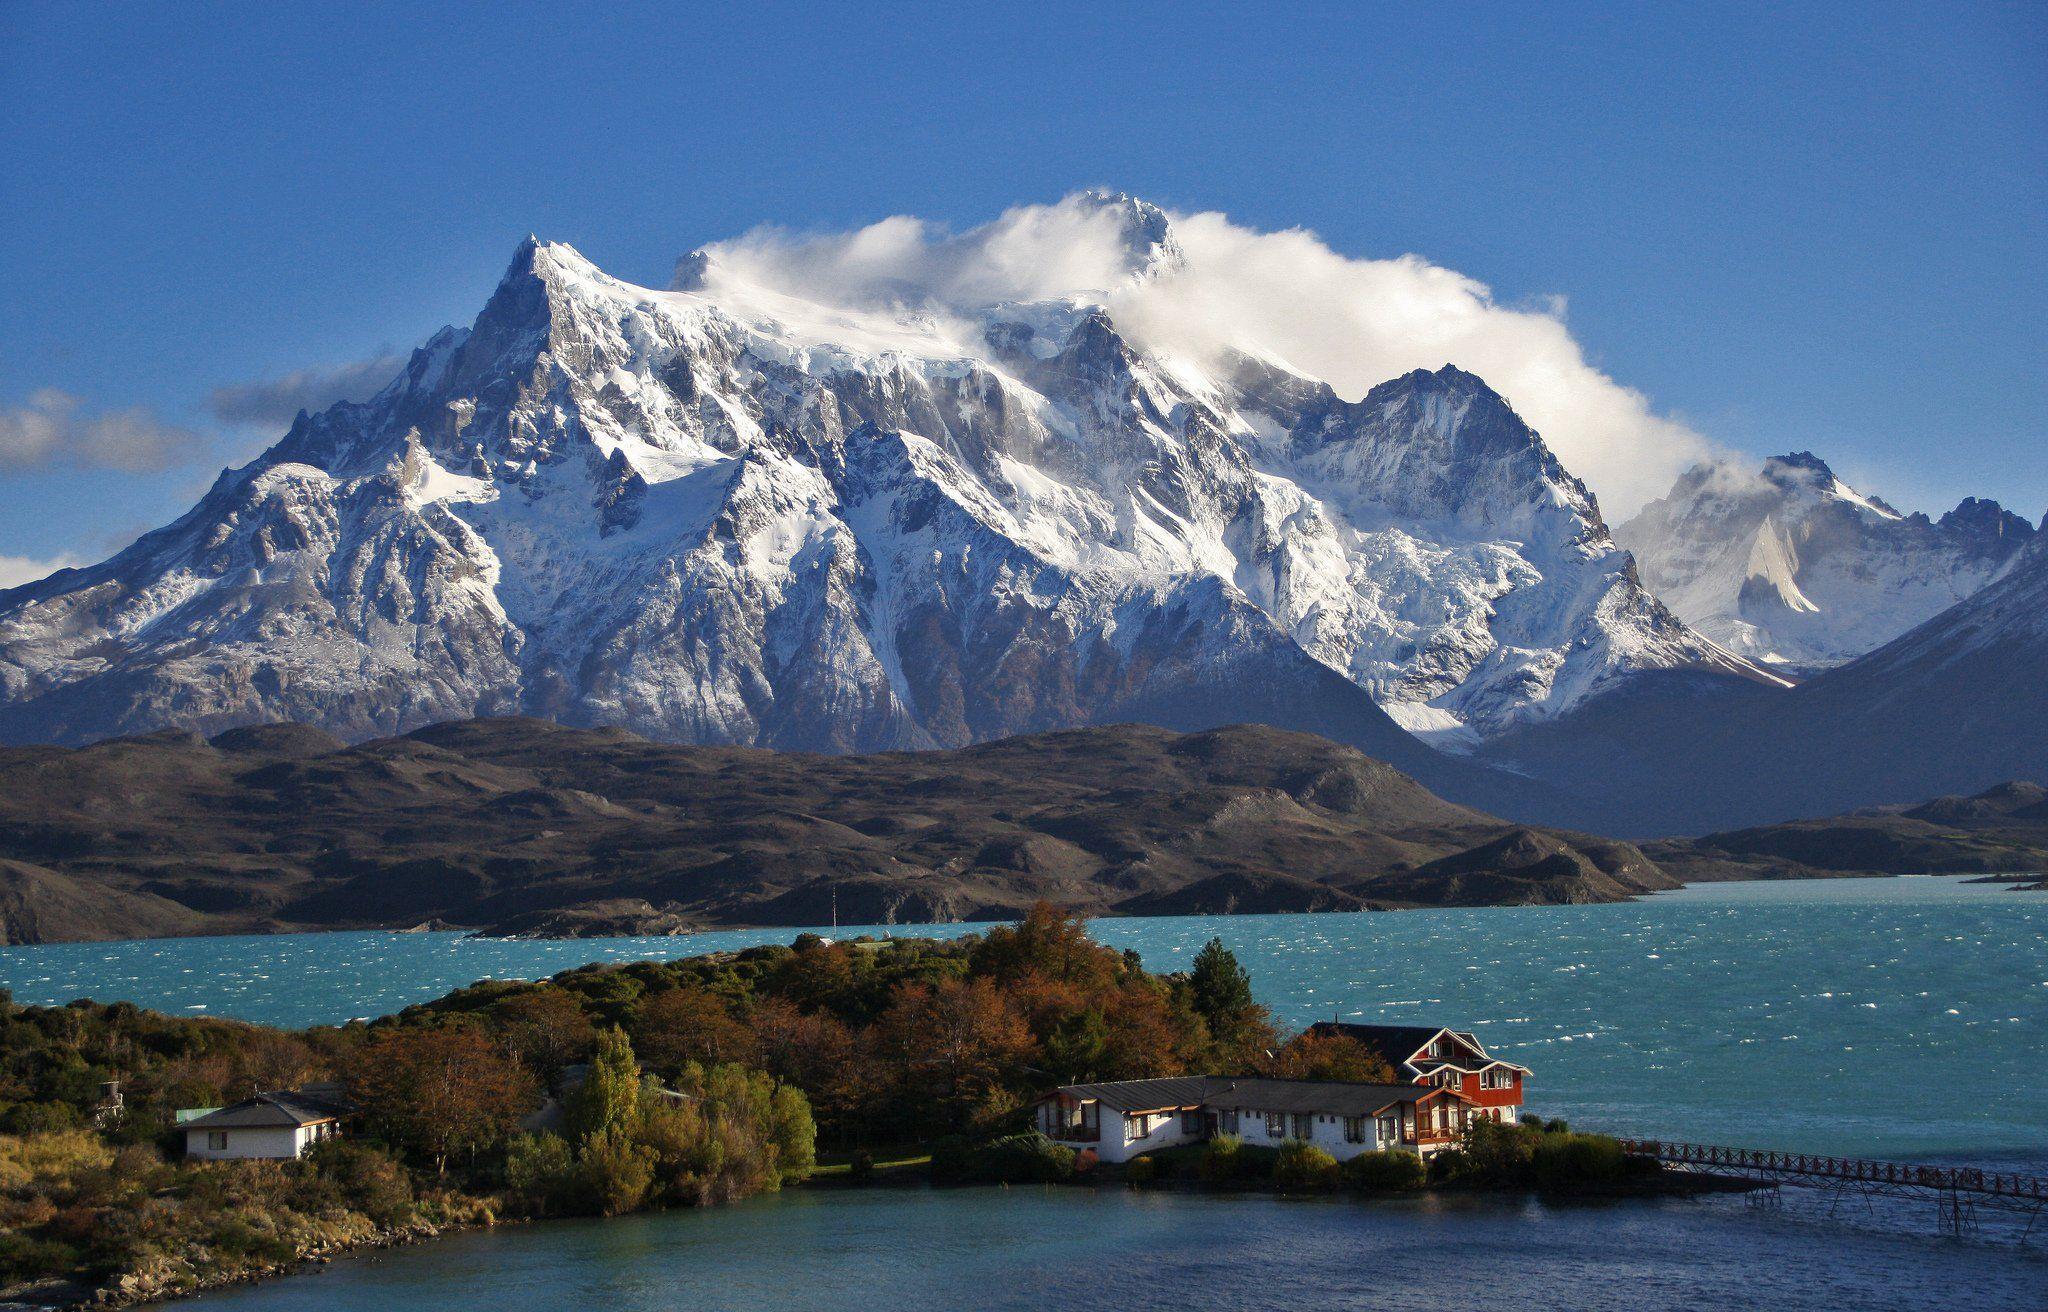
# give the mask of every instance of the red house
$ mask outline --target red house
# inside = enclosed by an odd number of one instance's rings
[[[1511,1123],[1519,1118],[1523,1101],[1523,1084],[1530,1071],[1526,1067],[1491,1056],[1473,1034],[1441,1027],[1372,1025],[1330,1021],[1312,1024],[1310,1032],[1353,1039],[1386,1060],[1400,1079],[1458,1091],[1472,1104],[1473,1114]]]

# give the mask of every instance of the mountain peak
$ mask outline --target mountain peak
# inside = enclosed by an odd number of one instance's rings
[[[1185,265],[1185,255],[1173,232],[1170,218],[1162,208],[1123,192],[1089,188],[1061,202],[1089,214],[1105,216],[1115,222],[1129,273],[1141,277],[1177,270]]]
[[[1776,470],[1802,481],[1829,482],[1837,477],[1831,467],[1821,458],[1809,451],[1798,451],[1771,457],[1764,462],[1764,475],[1769,478]]]

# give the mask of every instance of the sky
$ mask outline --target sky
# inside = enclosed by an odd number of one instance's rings
[[[1556,321],[1572,356],[1670,432],[1743,456],[1809,448],[1894,505],[1938,513],[1965,495],[1990,496],[2035,519],[2048,508],[2048,5],[1809,6],[905,5],[859,5],[0,5],[0,552],[0,585],[103,555],[186,509],[224,466],[245,461],[281,434],[294,408],[367,393],[438,326],[471,320],[527,232],[570,243],[616,276],[661,287],[678,254],[770,224],[798,234],[838,233],[913,214],[932,232],[963,231],[1092,186],[1128,191],[1229,234],[1308,231],[1339,269],[1372,271],[1408,254],[1458,277],[1490,313]]]

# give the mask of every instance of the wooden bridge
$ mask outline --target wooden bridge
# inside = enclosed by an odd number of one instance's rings
[[[2031,1237],[2036,1220],[2048,1210],[2048,1177],[1951,1167],[1652,1140],[1621,1140],[1624,1151],[1634,1156],[1651,1157],[1671,1167],[1751,1180],[1762,1190],[1789,1184],[1864,1196],[1930,1200],[1939,1204],[1942,1229],[1959,1235],[1975,1228],[1975,1208],[1984,1207],[2025,1215],[2028,1221],[2021,1242]]]

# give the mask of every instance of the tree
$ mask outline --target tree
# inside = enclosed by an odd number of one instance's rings
[[[1190,974],[1193,1007],[1209,1022],[1213,1030],[1241,1015],[1255,1006],[1249,974],[1218,938],[1211,938],[1195,956]]]
[[[1397,1083],[1394,1071],[1385,1059],[1356,1040],[1344,1036],[1310,1031],[1297,1035],[1277,1051],[1265,1065],[1265,1074],[1278,1078],[1333,1080],[1373,1083]]]
[[[913,984],[902,987],[878,1023],[884,1051],[896,1061],[910,1092],[930,1103],[929,1110],[957,1128],[964,1128],[978,1110],[991,1107],[1004,1083],[1022,1074],[1021,1067],[1033,1050],[1030,1032],[1018,1012],[991,979],[979,978],[968,980],[946,979],[933,984]]]
[[[1049,1074],[1062,1083],[1083,1082],[1098,1078],[1108,1056],[1110,1033],[1100,1008],[1091,1008],[1065,1016],[1054,1025],[1044,1044],[1045,1062]]]
[[[532,1071],[544,1087],[552,1088],[564,1067],[579,1060],[590,1050],[596,1031],[575,998],[555,985],[542,985],[502,1000],[493,1010],[510,1050]]]
[[[649,1068],[671,1075],[690,1061],[711,1065],[750,1058],[754,1047],[753,1036],[743,1024],[733,1018],[723,1001],[703,988],[687,985],[643,996],[632,1023],[632,1046]]]
[[[1035,904],[1016,926],[992,928],[970,953],[970,973],[1008,983],[1035,972],[1049,979],[1097,990],[1107,987],[1124,966],[1123,955],[1095,943],[1087,934],[1085,919],[1044,901]]]
[[[601,1033],[585,1079],[567,1102],[567,1125],[573,1138],[581,1140],[603,1135],[628,1134],[638,1117],[641,1074],[631,1045],[623,1031],[613,1027]]]
[[[456,1153],[472,1154],[503,1140],[537,1101],[533,1078],[478,1030],[467,1025],[388,1029],[360,1046],[351,1065],[349,1089],[371,1123],[397,1145],[432,1158],[438,1172],[445,1173],[448,1157]]]

